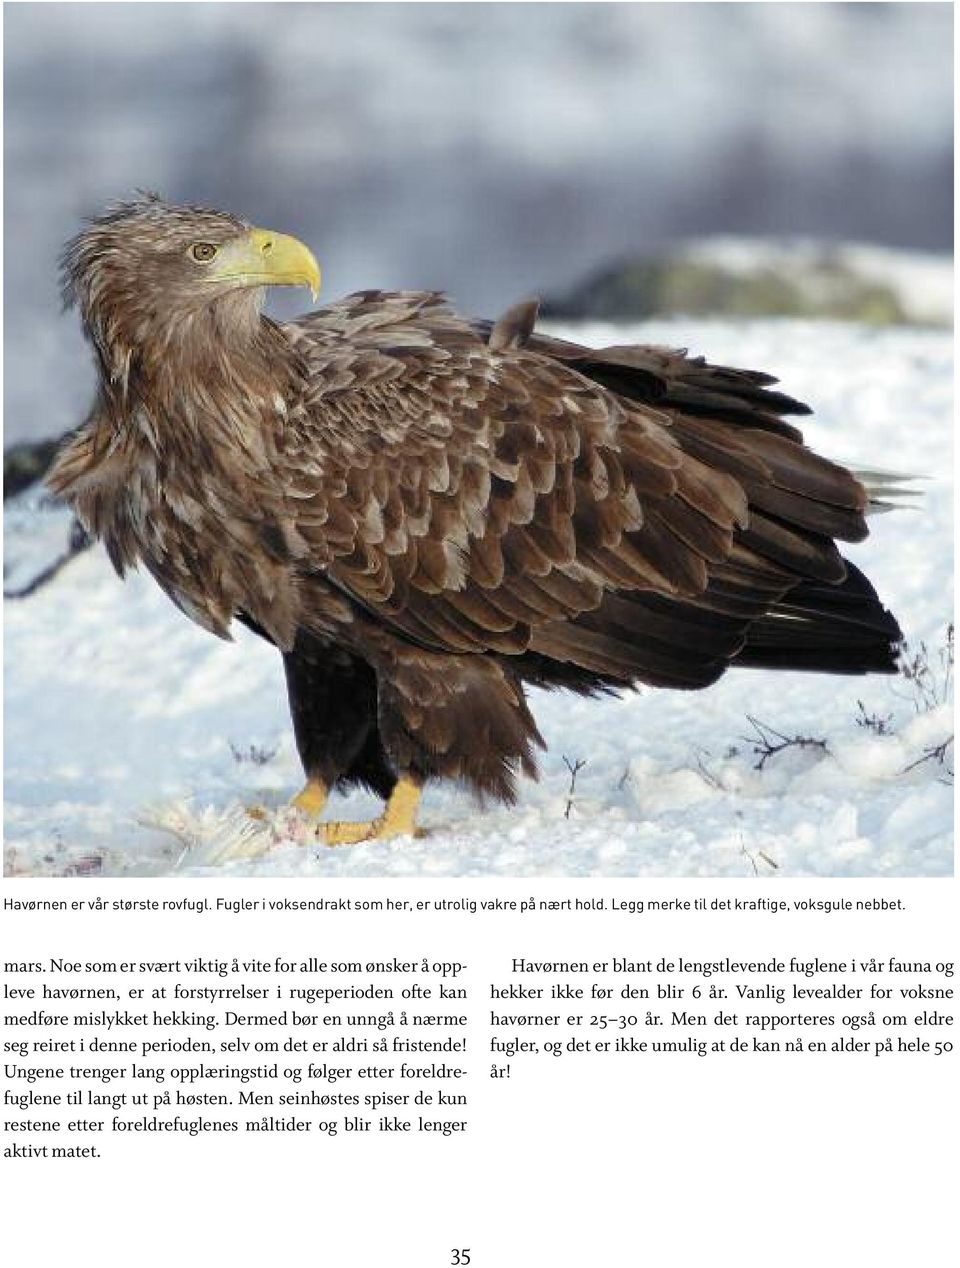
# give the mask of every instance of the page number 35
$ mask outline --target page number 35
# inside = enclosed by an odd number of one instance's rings
[[[452,1254],[451,1265],[460,1266],[470,1265],[471,1261],[470,1254],[470,1248],[464,1249],[452,1249]]]

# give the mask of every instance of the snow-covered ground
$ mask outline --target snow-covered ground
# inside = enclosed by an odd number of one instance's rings
[[[83,555],[32,597],[6,603],[6,872],[20,875],[391,876],[499,875],[856,876],[944,875],[952,872],[952,746],[938,760],[934,751],[953,734],[951,707],[927,699],[905,678],[854,679],[738,670],[704,693],[645,691],[617,700],[594,701],[537,693],[533,705],[548,745],[540,783],[524,782],[518,808],[481,810],[458,788],[431,787],[425,797],[424,837],[329,850],[310,842],[303,822],[284,805],[301,783],[277,653],[239,628],[234,646],[213,639],[182,617],[146,576],[119,583],[99,547]],[[878,518],[870,541],[850,552],[897,614],[913,651],[926,643],[931,671],[928,696],[950,697],[940,656],[952,616],[951,339],[946,333],[790,322],[686,322],[629,327],[592,326],[562,331],[587,342],[653,341],[686,346],[717,361],[769,370],[817,411],[805,434],[819,450],[849,463],[928,475],[921,508]],[[39,510],[35,495],[6,510],[8,588],[24,580],[58,552],[68,529],[64,513]],[[749,716],[785,737],[803,736],[826,744],[789,747],[759,763]],[[358,794],[331,804],[335,818],[367,818],[378,804]],[[259,823],[244,813],[254,803],[269,810]],[[583,762],[571,797],[569,765]],[[241,840],[251,856],[235,857]]]

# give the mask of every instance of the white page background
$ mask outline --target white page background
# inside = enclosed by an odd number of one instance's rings
[[[91,1138],[105,1155],[95,1160],[5,1160],[6,1242],[12,1262],[38,1265],[212,1263],[247,1268],[268,1261],[417,1266],[449,1264],[453,1247],[470,1248],[472,1266],[644,1262],[675,1265],[930,1264],[946,1262],[954,1189],[957,1055],[788,1054],[516,1056],[509,1079],[490,1079],[490,1065],[507,1059],[489,1052],[489,1010],[523,1012],[527,1005],[489,1000],[489,987],[523,980],[510,972],[514,955],[536,960],[761,957],[951,959],[955,882],[807,883],[765,887],[695,882],[419,881],[328,885],[250,884],[4,883],[5,897],[152,897],[555,898],[903,897],[905,913],[535,913],[316,914],[6,913],[4,959],[170,959],[195,955],[221,957],[466,960],[470,1019],[466,1081],[468,1132],[462,1136],[270,1134],[206,1135],[106,1133]],[[555,1011],[588,1012],[589,1004],[559,1001]],[[114,1083],[109,1090],[146,1090],[142,1085]],[[684,1003],[712,1014],[714,1005]]]

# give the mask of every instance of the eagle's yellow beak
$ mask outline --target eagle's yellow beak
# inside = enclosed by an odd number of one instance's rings
[[[315,300],[320,290],[321,273],[318,263],[310,250],[295,237],[255,227],[245,235],[222,248],[210,272],[211,280],[233,281],[243,286],[263,286],[280,285],[309,287]]]

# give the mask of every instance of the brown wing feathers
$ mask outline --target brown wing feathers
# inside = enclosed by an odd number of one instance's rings
[[[866,536],[864,488],[849,472],[804,448],[795,430],[771,425],[770,411],[808,412],[789,397],[764,390],[770,376],[723,370],[657,350],[625,350],[628,360],[642,363],[642,372],[631,384],[627,368],[619,367],[620,383],[635,400],[648,399],[669,416],[671,432],[686,453],[699,459],[712,476],[721,471],[736,480],[749,505],[749,516],[740,519],[732,540],[718,541],[721,556],[706,551],[706,537],[686,538],[706,560],[708,580],[702,592],[683,598],[635,594],[605,600],[598,613],[576,623],[620,635],[621,647],[605,644],[604,669],[614,669],[611,652],[619,651],[624,662],[623,633],[650,669],[663,672],[663,655],[672,648],[677,676],[711,681],[731,658],[740,664],[844,670],[891,669],[899,629],[863,576],[842,559],[831,537],[857,542]],[[670,527],[676,537],[685,535],[674,502],[668,502]],[[650,388],[651,360],[659,355],[665,378]],[[740,397],[712,418],[711,408],[724,393]],[[688,372],[693,391],[675,386],[678,374]],[[622,350],[603,350],[605,372]],[[647,639],[653,639],[659,659],[640,650]],[[702,496],[687,499],[701,513],[709,506]]]
[[[833,539],[860,540],[865,534],[865,491],[849,472],[812,454],[781,415],[807,408],[770,388],[770,376],[721,368],[659,348],[589,349],[533,334],[534,306],[520,305],[495,324],[468,326],[446,310],[437,296],[363,294],[293,326],[292,337],[313,368],[303,426],[323,448],[322,478],[298,506],[298,523],[332,582],[400,636],[430,649],[508,655],[522,671],[524,653],[540,669],[552,659],[616,681],[696,686],[712,680],[749,645],[748,630],[800,584],[822,608],[847,574]]]

